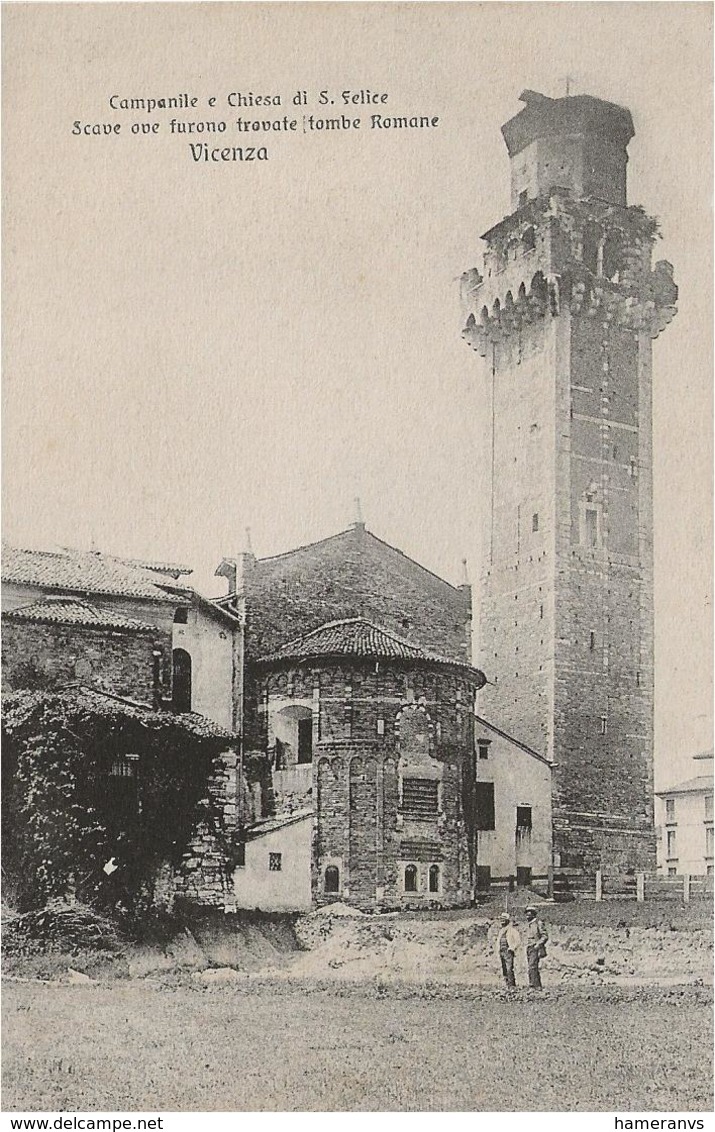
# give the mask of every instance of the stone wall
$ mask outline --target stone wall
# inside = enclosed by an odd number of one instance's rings
[[[256,666],[252,675],[258,722],[258,744],[274,760],[275,715],[297,706],[312,713],[314,745],[310,796],[299,800],[314,805],[315,817],[312,875],[314,900],[321,905],[341,898],[360,907],[418,907],[468,904],[471,893],[469,837],[463,806],[464,781],[473,757],[473,686],[469,673],[443,666],[347,657],[342,663],[326,659],[303,666]],[[431,796],[423,812],[417,813],[403,799],[404,781],[415,782]],[[275,805],[279,814],[297,806],[295,798],[280,795],[281,774],[273,774]],[[339,887],[336,892],[326,880],[326,870],[338,869]],[[416,869],[416,891],[405,885],[405,869]],[[430,866],[437,868],[438,885],[430,892]]]
[[[209,784],[210,800],[205,800],[198,806],[195,832],[175,878],[175,895],[187,902],[230,909],[235,906],[232,879],[239,822],[239,802],[242,780],[242,769],[240,756],[230,748],[218,758]]]
[[[471,620],[471,595],[468,587],[452,586],[358,525],[333,537],[274,558],[245,562],[243,579],[247,621],[246,651],[252,659],[271,652],[280,644],[331,621],[362,616],[423,647],[459,661],[471,662],[470,624]]]
[[[22,622],[4,619],[2,631],[2,673],[6,691],[21,689],[50,689],[75,681],[151,705],[154,701],[154,669],[153,650],[156,645],[163,648],[167,656],[171,656],[171,635],[157,631],[135,632],[67,625]]]

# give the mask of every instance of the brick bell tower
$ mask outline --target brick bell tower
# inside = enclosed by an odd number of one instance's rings
[[[525,108],[501,127],[511,162],[511,213],[485,233],[484,274],[474,269],[464,274],[465,338],[482,359],[486,427],[481,446],[483,542],[478,664],[493,684],[480,693],[480,713],[553,759],[554,863],[617,870],[655,867],[653,810],[653,570],[651,372],[652,342],[674,316],[677,291],[669,262],[650,263],[658,224],[639,207],[626,205],[627,146],[635,131],[628,110],[586,95],[553,99],[527,90],[520,96]]]

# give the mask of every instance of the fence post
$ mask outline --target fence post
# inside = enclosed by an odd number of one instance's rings
[[[602,899],[602,873],[600,869],[595,872],[595,898],[596,902],[600,902]]]
[[[547,869],[547,895],[549,899],[553,898],[554,892],[554,869],[553,865],[549,865]]]
[[[644,902],[645,898],[645,874],[641,872],[637,874],[636,881],[636,898],[637,902]]]
[[[691,879],[690,874],[687,873],[683,875],[683,899],[684,903],[690,903],[690,890],[691,886],[690,883]]]

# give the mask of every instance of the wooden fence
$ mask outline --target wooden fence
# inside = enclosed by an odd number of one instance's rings
[[[713,876],[683,874],[673,877],[651,872],[630,873],[626,874],[598,870],[594,874],[578,868],[555,868],[549,871],[547,893],[557,902],[586,897],[598,901],[612,899],[630,899],[640,902],[651,899],[670,900],[687,903],[692,899],[713,898]]]

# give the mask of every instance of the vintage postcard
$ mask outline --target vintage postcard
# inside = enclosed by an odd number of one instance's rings
[[[395,1112],[612,1114],[607,1127],[701,1128],[711,1107],[713,840],[712,713],[712,6],[704,3],[228,3],[6,3],[3,8],[4,541],[2,559],[4,1112],[56,1115],[49,1127],[87,1127],[178,1128],[195,1112],[217,1125],[241,1112]]]

